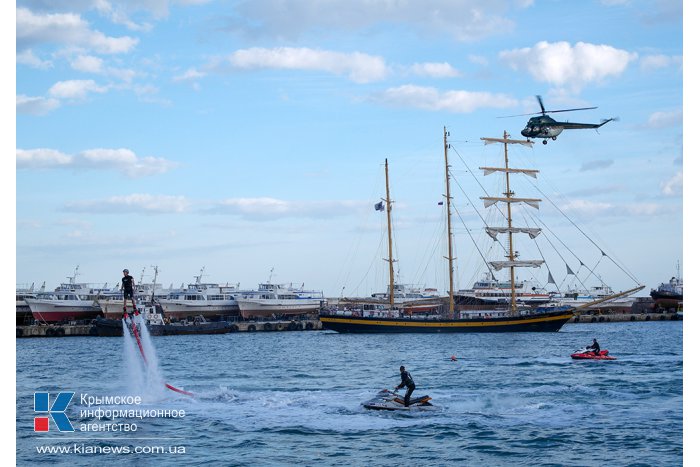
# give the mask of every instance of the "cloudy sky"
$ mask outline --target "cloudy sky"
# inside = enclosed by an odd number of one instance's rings
[[[596,123],[604,118],[619,117],[599,130],[569,130],[547,145],[513,149],[511,165],[541,170],[538,180],[514,179],[516,194],[552,200],[524,219],[552,230],[535,244],[519,237],[516,247],[524,260],[541,253],[557,281],[565,284],[567,264],[592,286],[599,276],[617,291],[639,283],[651,288],[675,275],[678,260],[683,264],[682,226],[683,195],[683,6],[681,0],[490,0],[377,1],[208,0],[18,0],[16,7],[16,283],[55,287],[79,266],[81,282],[117,284],[125,267],[150,281],[156,265],[163,285],[187,283],[205,267],[205,281],[253,287],[269,278],[323,290],[327,296],[368,294],[386,287],[386,217],[372,208],[384,194],[384,158],[389,160],[399,280],[446,290],[445,215],[439,203],[444,192],[443,126],[450,134],[459,287],[468,287],[485,268],[475,245],[502,255],[494,244],[483,240],[483,224],[475,209],[483,188],[498,196],[497,175],[482,178],[477,167],[500,165],[498,147],[484,146],[479,137],[498,137],[506,131],[518,139],[528,117],[498,118],[540,111],[534,95],[541,95],[548,110],[589,107],[597,109],[551,115],[562,120]],[[546,281],[546,269],[532,278]]]

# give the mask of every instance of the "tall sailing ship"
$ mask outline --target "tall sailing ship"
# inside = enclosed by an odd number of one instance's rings
[[[373,309],[322,311],[320,318],[324,328],[343,333],[397,333],[444,332],[557,332],[574,314],[574,308],[569,306],[538,308],[525,308],[519,305],[516,292],[515,267],[539,267],[544,260],[519,260],[514,249],[514,234],[522,233],[533,234],[540,229],[516,227],[512,223],[511,204],[520,203],[536,206],[540,199],[516,198],[510,187],[510,174],[535,175],[537,170],[509,168],[508,144],[532,146],[532,141],[513,140],[504,132],[503,138],[481,138],[486,144],[501,143],[504,148],[504,167],[482,167],[485,174],[500,172],[505,174],[506,188],[504,197],[483,197],[484,204],[488,206],[503,202],[507,207],[506,226],[486,227],[490,235],[507,234],[508,255],[506,261],[494,261],[489,264],[494,270],[508,269],[510,273],[510,287],[509,306],[505,309],[482,310],[477,313],[466,311],[458,311],[455,305],[454,274],[454,263],[452,239],[450,182],[448,155],[448,132],[444,128],[445,189],[445,203],[447,218],[449,293],[444,302],[434,313],[426,314],[409,313],[401,307],[397,307],[393,295],[393,270],[391,252],[392,242],[389,237],[390,296],[388,309],[378,311]],[[387,167],[386,184],[388,221],[390,226],[391,202],[389,196],[388,173]]]

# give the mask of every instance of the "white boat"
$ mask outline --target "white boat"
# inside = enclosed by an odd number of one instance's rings
[[[16,325],[21,325],[30,324],[33,318],[31,310],[25,300],[28,298],[36,298],[37,293],[45,291],[45,283],[39,291],[34,291],[34,282],[29,287],[23,286],[16,286]]]
[[[134,300],[137,305],[137,310],[140,305],[148,305],[166,298],[172,290],[172,286],[168,289],[164,289],[162,285],[156,282],[158,271],[158,267],[154,267],[155,271],[154,279],[152,283],[143,283],[143,272],[134,292]],[[123,292],[120,288],[120,284],[117,284],[113,289],[100,295],[97,300],[100,307],[105,318],[110,319],[122,319],[124,304]],[[127,311],[131,311],[133,307],[131,300],[127,300],[126,306]]]
[[[225,319],[226,317],[239,315],[239,304],[236,297],[241,293],[238,285],[232,286],[227,285],[223,286],[215,283],[201,283],[204,269],[203,267],[199,275],[195,277],[195,283],[190,284],[185,288],[170,292],[167,297],[157,300],[160,304],[166,317],[176,320],[201,315],[208,319]]]
[[[552,303],[556,303],[559,306],[572,306],[576,308],[584,306],[588,307],[588,305],[594,302],[601,304],[595,308],[603,308],[607,310],[612,310],[620,312],[629,312],[636,298],[623,294],[622,296],[607,285],[603,284],[599,286],[594,286],[589,289],[577,288],[572,288],[560,293],[556,293],[552,295]],[[617,296],[617,298],[612,297]]]
[[[105,286],[99,287],[86,283],[77,283],[75,280],[78,274],[77,266],[74,273],[67,283],[63,283],[52,292],[37,293],[36,298],[24,298],[30,308],[33,318],[38,322],[57,322],[82,319],[93,319],[101,314],[101,310],[96,301],[98,296],[109,291]]]
[[[484,278],[475,282],[471,289],[460,289],[455,294],[455,300],[460,309],[466,310],[471,309],[477,309],[481,307],[493,308],[494,305],[502,305],[507,306],[511,300],[512,290],[510,281],[498,281],[488,272],[484,274]],[[529,281],[520,281],[516,279],[514,288],[516,301],[518,305],[539,306],[551,302],[551,294],[544,289]]]
[[[295,315],[313,313],[317,313],[325,302],[322,292],[303,290],[303,288],[295,288],[290,284],[274,284],[269,282],[261,283],[257,291],[242,292],[238,297],[238,306],[240,310],[240,315],[245,319],[253,317],[268,317],[272,315]]]

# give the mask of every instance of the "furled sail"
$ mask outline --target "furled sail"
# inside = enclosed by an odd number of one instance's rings
[[[518,144],[526,146],[531,147],[533,146],[534,142],[530,140],[516,140],[508,138],[490,138],[482,137],[481,139],[485,144],[504,143],[509,144]]]
[[[540,267],[544,262],[544,260],[523,260],[519,261],[494,261],[489,263],[494,269],[498,271],[504,268],[511,267]]]
[[[495,240],[497,240],[497,235],[500,233],[526,233],[533,239],[537,237],[541,232],[541,228],[535,228],[505,227],[486,227],[486,231],[489,236]]]
[[[484,206],[487,208],[499,202],[512,203],[518,203],[522,202],[527,204],[539,210],[539,202],[543,201],[540,199],[529,198],[503,197],[481,197],[480,199],[484,200]]]
[[[484,171],[484,176],[489,175],[496,172],[517,173],[522,173],[529,176],[533,178],[537,178],[538,170],[526,169],[508,168],[486,167],[479,167],[479,169]]]

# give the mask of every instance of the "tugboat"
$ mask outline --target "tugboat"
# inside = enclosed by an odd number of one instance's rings
[[[655,308],[659,308],[671,310],[678,310],[683,300],[683,281],[680,275],[680,265],[678,262],[677,267],[677,275],[671,278],[668,283],[661,283],[657,289],[652,289],[650,296],[655,300]]]
[[[163,311],[159,304],[138,304],[137,308],[148,328],[149,333],[154,336],[169,335],[216,334],[223,334],[231,332],[235,330],[228,322],[222,321],[212,322],[208,321],[201,315],[195,317],[193,321],[184,320],[172,322],[168,319],[163,317]],[[95,326],[97,330],[98,336],[122,336],[123,332],[122,319],[109,319],[98,317],[95,321]]]

